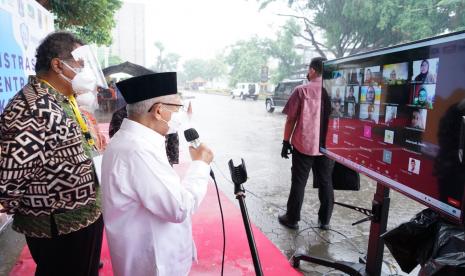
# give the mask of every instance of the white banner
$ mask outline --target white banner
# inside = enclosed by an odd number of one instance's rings
[[[54,30],[53,15],[34,0],[0,0],[0,115],[10,99],[26,84],[28,75],[35,74],[34,68],[35,64],[35,51],[40,42],[46,35]],[[9,220],[5,214],[0,214],[0,232]]]
[[[0,99],[0,114],[1,114],[9,99],[18,92],[27,81],[27,75],[35,74],[34,70],[35,62],[35,51],[38,45],[43,38],[54,29],[53,24],[53,15],[34,0],[0,0]]]

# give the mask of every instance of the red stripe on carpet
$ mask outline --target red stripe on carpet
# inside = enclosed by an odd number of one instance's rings
[[[193,219],[193,233],[198,251],[198,263],[193,265],[190,275],[220,275],[221,268],[222,246],[222,229],[216,193],[213,185],[209,185],[207,194],[199,209]],[[220,192],[221,200],[225,219],[226,235],[226,251],[224,275],[255,275],[253,264],[241,215],[237,202],[235,205]],[[271,243],[262,232],[253,225],[253,231],[261,262],[264,275],[301,275],[298,271],[294,270],[288,262],[285,256],[280,252],[278,248]],[[25,276],[34,275],[35,268],[35,264],[26,245],[15,266],[9,276]],[[104,236],[101,260],[104,262],[104,266],[100,273],[101,276],[108,276],[113,275],[108,247]]]
[[[192,267],[191,275],[220,275],[221,268],[222,248],[223,243],[221,222],[217,198],[215,188],[210,184],[207,195],[193,219],[193,234],[198,250],[198,256],[199,262]],[[238,202],[234,204],[220,192],[221,200],[224,214],[226,233],[226,250],[224,275],[255,275],[253,263],[241,214],[239,207]],[[254,236],[264,275],[301,275],[301,273],[293,269],[284,255],[279,250],[261,231],[252,224]]]

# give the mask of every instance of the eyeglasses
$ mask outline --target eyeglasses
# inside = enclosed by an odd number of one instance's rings
[[[185,105],[181,104],[168,103],[158,102],[159,103],[154,103],[148,111],[149,112],[151,112],[154,105],[159,104],[165,105],[178,107],[179,108],[175,111],[183,111],[187,112],[187,107]]]
[[[84,63],[79,61],[77,61],[73,59],[65,59],[61,62],[70,68],[76,72],[74,73],[79,73],[83,70],[84,66]],[[78,67],[74,67],[69,64],[69,62],[72,62],[79,65]]]

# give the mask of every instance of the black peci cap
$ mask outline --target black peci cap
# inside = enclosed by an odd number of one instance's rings
[[[131,104],[149,99],[162,96],[177,94],[177,81],[176,72],[166,72],[164,73],[157,73],[146,75],[139,76],[130,78],[120,82],[116,83],[117,88],[119,89],[125,100],[129,104]]]

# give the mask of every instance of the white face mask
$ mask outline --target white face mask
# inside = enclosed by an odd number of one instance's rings
[[[72,80],[71,80],[63,75],[63,76],[66,80],[70,81],[74,92],[77,94],[81,94],[89,92],[95,91],[96,87],[96,79],[93,73],[90,69],[90,68],[85,67],[78,71],[74,68],[64,62],[61,62],[64,64],[74,72],[76,73],[76,74]]]
[[[163,121],[167,124],[169,128],[167,133],[165,134],[172,134],[177,133],[185,121],[185,116],[184,112],[181,111],[175,112],[167,110],[170,112],[171,112],[171,118],[168,122],[164,120]]]
[[[79,107],[87,111],[92,113],[93,112],[98,108],[98,101],[96,95],[92,92],[86,92],[88,93],[79,94],[76,96],[76,100],[78,104]]]

